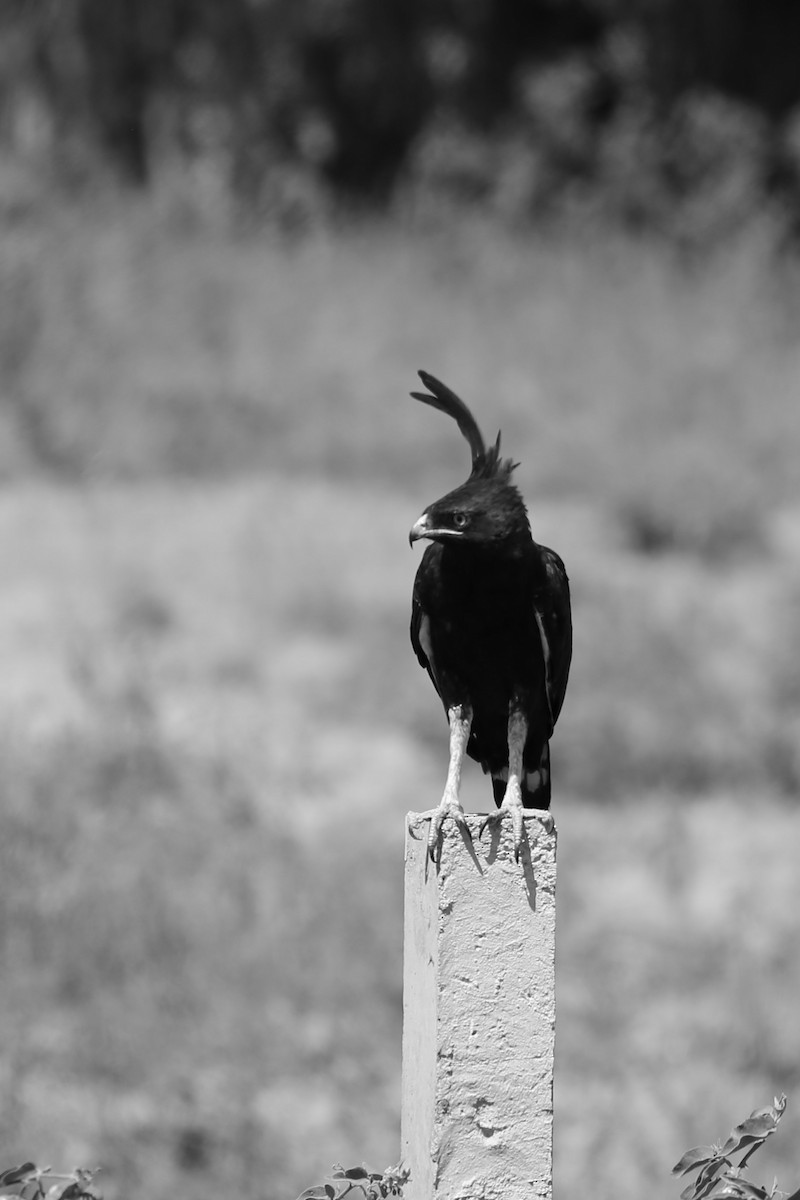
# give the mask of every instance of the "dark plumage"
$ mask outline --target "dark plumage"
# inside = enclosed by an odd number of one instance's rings
[[[547,811],[550,803],[549,740],[564,700],[573,646],[568,578],[559,554],[533,541],[524,500],[510,478],[516,464],[500,457],[500,437],[487,449],[474,418],[462,400],[431,375],[418,372],[430,394],[412,392],[412,396],[454,417],[470,447],[473,467],[467,481],[428,507],[410,531],[410,540],[430,539],[414,582],[411,628],[412,645],[442,700],[451,728],[450,767],[443,800],[432,816],[429,846],[432,854],[446,815],[465,825],[458,797],[461,763],[465,751],[491,774],[495,800],[500,809],[489,821],[512,813],[517,857],[522,843],[522,807]]]

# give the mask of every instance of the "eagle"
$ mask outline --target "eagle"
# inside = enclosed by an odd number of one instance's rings
[[[451,730],[449,766],[442,801],[432,812],[427,850],[434,861],[443,823],[449,815],[469,835],[459,793],[464,754],[471,756],[491,777],[496,808],[479,828],[511,817],[516,861],[522,847],[523,809],[537,810],[545,824],[552,828],[549,742],[564,702],[572,654],[572,628],[569,582],[562,558],[553,550],[533,540],[524,499],[511,477],[518,464],[500,454],[501,434],[488,448],[469,408],[455,393],[428,372],[418,371],[426,392],[412,392],[410,396],[454,418],[471,451],[471,471],[467,481],[428,506],[410,529],[409,542],[429,541],[414,580],[410,632],[413,649],[442,701]]]

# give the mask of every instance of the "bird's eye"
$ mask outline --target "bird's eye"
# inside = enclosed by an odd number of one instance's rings
[[[468,521],[467,515],[462,512],[455,512],[453,515],[453,523],[458,528],[463,528],[467,525]]]

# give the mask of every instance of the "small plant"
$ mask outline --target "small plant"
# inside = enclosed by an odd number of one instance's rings
[[[26,1162],[20,1166],[0,1171],[0,1200],[16,1200],[20,1197],[24,1200],[100,1200],[100,1194],[90,1188],[96,1171],[79,1168],[68,1174],[54,1173],[50,1167],[39,1168],[33,1162]]]
[[[782,1094],[773,1104],[756,1110],[742,1123],[734,1127],[724,1143],[695,1147],[687,1151],[672,1170],[672,1174],[680,1176],[698,1172],[695,1180],[682,1191],[680,1200],[784,1200],[788,1194],[779,1190],[775,1181],[770,1189],[752,1182],[744,1177],[745,1169],[751,1157],[777,1128],[786,1106],[787,1098]],[[800,1189],[787,1199],[800,1200]],[[740,1154],[739,1161],[734,1165],[734,1158]]]
[[[302,1192],[297,1200],[342,1200],[353,1191],[360,1192],[362,1197],[353,1197],[357,1200],[385,1200],[389,1196],[402,1197],[403,1188],[410,1178],[410,1170],[401,1164],[388,1168],[382,1173],[370,1172],[363,1166],[345,1169],[336,1163],[324,1183],[310,1187]]]

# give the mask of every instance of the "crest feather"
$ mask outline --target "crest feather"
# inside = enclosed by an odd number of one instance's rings
[[[429,393],[411,392],[412,398],[427,404],[452,417],[457,423],[460,431],[469,444],[472,460],[472,469],[470,478],[497,479],[507,483],[512,472],[519,464],[509,459],[501,459],[500,454],[501,435],[499,431],[494,445],[487,448],[476,420],[463,400],[444,384],[426,371],[419,370],[418,374]]]

